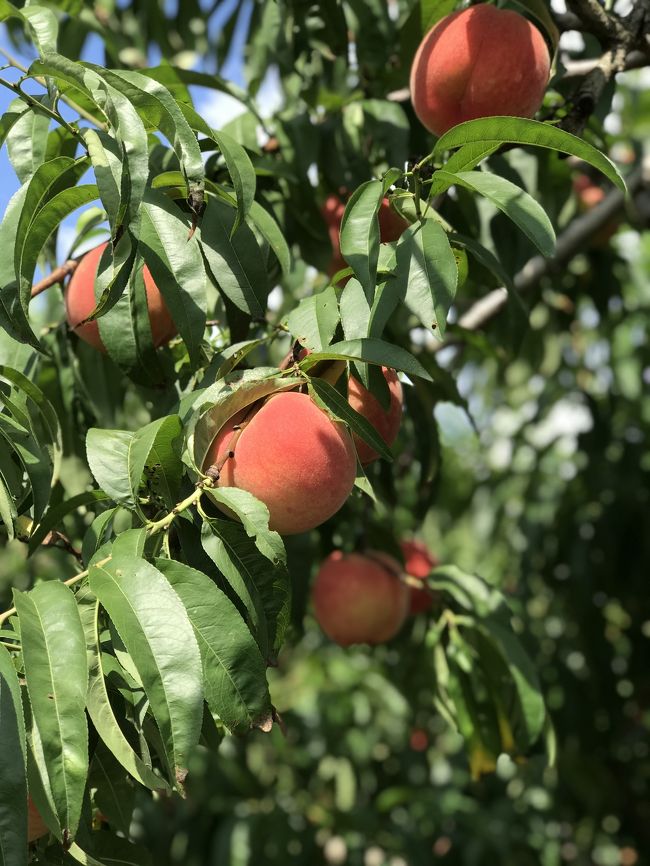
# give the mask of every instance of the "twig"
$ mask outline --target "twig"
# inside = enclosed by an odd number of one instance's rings
[[[108,129],[107,124],[97,118],[64,94],[60,94],[59,98],[82,117],[92,123],[99,128],[104,130]],[[10,65],[29,76],[29,69],[4,49],[0,47],[0,54],[6,58]],[[45,79],[39,76],[33,76],[34,80],[43,86],[47,86]]]
[[[600,62],[601,58],[591,58],[580,60],[563,60],[564,71],[563,80],[576,77],[582,77],[587,75],[597,68]],[[629,52],[626,57],[624,71],[642,68],[649,64],[649,58],[644,52],[635,49]]]
[[[148,524],[146,532],[150,535],[154,535],[164,530],[172,523],[176,516],[196,502],[197,502],[204,490],[213,486],[213,482],[210,478],[206,478],[197,483],[195,491],[189,496],[176,505],[165,517],[158,521]],[[89,568],[62,582],[68,586],[72,586],[87,577],[89,573]],[[16,613],[15,606],[0,614],[0,627],[10,617]],[[99,568],[111,561],[112,554],[92,565],[93,568]]]
[[[31,294],[31,298],[34,298],[55,284],[63,282],[64,279],[75,271],[80,261],[73,259],[69,259],[62,265],[56,268],[46,277],[32,286]]]

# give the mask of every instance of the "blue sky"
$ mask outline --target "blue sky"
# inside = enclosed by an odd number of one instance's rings
[[[192,88],[198,112],[213,126],[222,125],[242,110],[238,102],[224,94],[202,88]],[[248,0],[242,6],[231,47],[219,70],[220,75],[240,85],[244,86],[243,61],[243,46],[252,9],[252,0]],[[4,213],[10,198],[19,187],[19,183],[7,156],[7,150],[4,146],[0,151],[0,215]],[[209,35],[213,36],[223,27],[239,4],[239,0],[231,0],[219,6],[218,12],[210,19]],[[9,52],[27,67],[35,57],[36,53],[27,54],[16,51],[10,42],[4,25],[0,25],[0,46]],[[92,33],[86,43],[81,60],[98,63],[102,58],[100,38]],[[15,96],[3,86],[0,90],[0,113],[4,113]],[[79,211],[67,220],[61,233],[65,240],[78,217]],[[149,52],[150,65],[156,65],[161,58],[157,49]],[[197,68],[207,72],[217,72],[213,61],[207,64],[198,64]],[[176,6],[175,0],[165,0],[165,8],[172,11]],[[6,71],[1,74],[15,81],[17,76],[13,71]],[[42,88],[36,85],[25,88],[35,93],[42,92]],[[202,5],[210,5],[209,0],[203,0]]]

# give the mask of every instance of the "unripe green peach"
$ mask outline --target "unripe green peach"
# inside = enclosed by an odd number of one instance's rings
[[[410,79],[411,97],[414,111],[424,126],[436,135],[440,135],[459,123],[477,118],[504,115],[532,117],[541,106],[550,74],[550,55],[541,31],[519,13],[500,9],[484,2],[461,11],[455,12],[441,19],[424,37],[413,60]]]
[[[203,468],[206,473],[210,466],[218,466],[220,473],[218,486],[245,489],[266,504],[270,513],[270,528],[282,534],[293,534],[307,531],[321,524],[340,509],[352,490],[356,475],[356,457],[352,438],[345,425],[335,422],[305,394],[293,391],[274,394],[259,404],[241,411],[228,421],[215,437],[205,458]]]
[[[355,378],[351,376],[348,385],[348,400],[352,408],[365,417],[373,426],[388,446],[392,445],[397,436],[401,422],[403,402],[403,393],[401,384],[394,369],[382,367],[382,371],[388,385],[390,394],[390,404],[388,410],[384,409],[374,395]],[[355,434],[354,438],[360,462],[364,465],[368,464],[378,458],[377,452],[363,440]]]
[[[322,564],[315,581],[312,595],[316,619],[325,633],[334,641],[343,646],[359,643],[378,644],[389,640],[398,633],[407,615],[409,600],[409,590],[400,578],[401,570],[399,564],[386,554],[371,552],[365,555],[355,553],[347,554],[335,550]]]
[[[94,248],[83,256],[70,280],[65,293],[65,302],[68,325],[81,339],[103,353],[107,352],[101,339],[98,324],[95,320],[81,324],[93,310],[96,305],[94,288],[101,256],[108,244],[104,243]],[[152,334],[153,344],[157,347],[169,342],[176,335],[177,330],[160,292],[155,283],[147,266],[142,269]]]

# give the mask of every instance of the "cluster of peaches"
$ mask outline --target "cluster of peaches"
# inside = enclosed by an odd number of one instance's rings
[[[231,418],[217,434],[207,454],[203,469],[219,466],[219,485],[246,489],[268,506],[271,528],[285,535],[311,530],[336,513],[353,490],[358,459],[363,466],[379,457],[370,447],[318,408],[308,395],[295,391],[278,393]],[[462,121],[485,116],[507,115],[532,116],[541,105],[550,70],[549,50],[539,30],[522,15],[483,4],[444,17],[424,38],[414,58],[411,73],[411,94],[414,110],[424,126],[438,136]],[[341,644],[385,641],[397,632],[418,596],[403,578],[401,565],[384,553],[346,554],[335,552],[322,565],[314,587],[315,612],[326,633]],[[85,321],[95,305],[95,283],[99,261],[107,245],[102,243],[84,256],[66,288],[65,300],[68,323],[80,338],[104,353],[97,321]],[[402,411],[402,388],[394,370],[382,368],[391,395],[388,410],[351,375],[348,384],[348,403],[371,423],[389,446],[396,439]],[[153,342],[157,347],[169,342],[176,334],[175,324],[147,267],[143,271]],[[330,275],[346,266],[340,252],[339,231],[346,203],[332,194],[324,203],[322,213],[329,230],[333,251]],[[397,240],[408,224],[393,211],[385,198],[378,214],[382,243]],[[434,562],[424,550],[407,549],[405,571],[413,577],[426,577]],[[285,443],[292,442],[289,460]]]

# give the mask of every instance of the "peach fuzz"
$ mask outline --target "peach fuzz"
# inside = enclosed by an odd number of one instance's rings
[[[459,123],[477,118],[502,115],[532,117],[541,106],[550,73],[550,58],[548,49],[540,30],[520,14],[485,4],[480,4],[444,17],[424,36],[413,61],[410,78],[411,99],[415,113],[424,126],[436,135],[440,135]]]
[[[429,551],[425,545],[418,541],[402,541],[400,546],[404,557],[404,571],[410,576],[423,580],[427,578],[433,568],[440,563]],[[432,606],[432,595],[424,589],[410,587],[410,597],[409,614],[414,615],[424,612]]]
[[[331,640],[343,646],[359,643],[377,644],[390,640],[400,629],[407,615],[409,600],[409,589],[400,579],[401,569],[398,563],[384,553],[346,554],[336,550],[326,558],[317,574],[312,593],[315,615],[321,627]]]
[[[69,326],[81,339],[101,352],[107,353],[100,335],[97,320],[81,324],[93,310],[96,305],[94,289],[99,263],[104,250],[108,245],[107,241],[94,248],[83,256],[70,280],[65,292],[66,313]],[[158,347],[170,341],[176,335],[177,330],[169,312],[148,268],[144,266],[143,274],[153,340],[154,345]]]
[[[382,371],[388,385],[390,394],[390,404],[388,410],[384,409],[375,396],[355,378],[351,376],[348,385],[348,401],[352,408],[365,417],[373,426],[389,447],[393,444],[397,436],[401,422],[403,402],[403,394],[402,387],[395,370],[382,366]],[[365,465],[377,459],[379,455],[363,440],[355,434],[354,440],[360,462]]]
[[[294,392],[283,392],[272,395],[258,407],[248,407],[231,418],[214,438],[204,461],[204,472],[212,465],[222,465],[218,487],[235,487],[246,490],[266,504],[270,513],[270,528],[282,534],[294,534],[307,531],[321,524],[340,509],[352,490],[356,475],[356,456],[352,439],[345,425],[335,422],[305,394]],[[242,430],[234,430],[239,424]]]
[[[323,205],[321,211],[327,226],[333,254],[328,270],[330,276],[342,269],[347,267],[347,263],[342,256],[340,248],[340,228],[346,204],[344,200],[333,194],[328,196]],[[391,208],[388,198],[384,198],[381,203],[378,214],[381,243],[387,243],[397,240],[409,225],[404,219]]]

